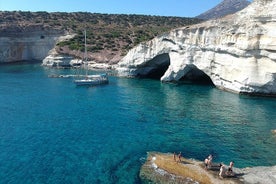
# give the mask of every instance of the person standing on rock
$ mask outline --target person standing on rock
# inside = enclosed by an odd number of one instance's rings
[[[213,156],[211,154],[204,160],[205,166],[206,170],[207,169],[211,167],[212,166],[212,162]]]
[[[221,165],[219,175],[219,176],[222,180],[225,173],[225,167],[222,163]]]
[[[181,151],[178,155],[179,162],[181,163],[182,152],[181,154]]]
[[[209,169],[208,168],[209,159],[207,158],[206,157],[204,161],[205,167],[205,169]]]
[[[228,171],[228,175],[232,175],[233,173],[233,171],[234,161],[231,161],[229,165]]]
[[[211,167],[212,165],[213,155],[211,153],[208,157],[209,162],[208,160],[208,166]]]

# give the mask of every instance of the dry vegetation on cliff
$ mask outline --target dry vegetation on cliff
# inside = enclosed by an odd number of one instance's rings
[[[58,46],[58,52],[63,53],[67,53],[72,55],[81,54],[81,52],[75,52],[84,50],[83,41],[83,30],[87,29],[87,34],[88,52],[95,53],[99,53],[104,52],[110,55],[118,55],[122,56],[126,54],[128,50],[132,48],[139,43],[145,41],[149,40],[158,35],[175,28],[191,24],[197,23],[201,20],[192,18],[171,17],[136,15],[110,14],[102,14],[82,12],[68,13],[63,13],[59,12],[55,13],[39,12],[27,12],[16,11],[12,12],[0,12],[1,19],[0,22],[0,35],[7,34],[11,32],[23,32],[32,29],[39,29],[43,30],[50,29],[60,30],[66,32],[78,34],[73,39],[59,43]]]

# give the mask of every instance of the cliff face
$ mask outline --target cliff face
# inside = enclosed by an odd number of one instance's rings
[[[46,30],[35,28],[29,28],[25,30],[13,30],[12,28],[8,31],[2,31],[0,37],[0,63],[8,62],[12,62],[26,60],[41,60],[45,58],[50,50],[54,47],[56,43],[60,36],[64,34],[60,31],[54,30]]]
[[[256,0],[243,10],[233,15],[227,16],[221,19],[207,21],[203,23],[189,27],[179,28],[161,36],[157,37],[150,41],[139,45],[128,53],[119,63],[117,67],[118,74],[122,76],[148,76],[161,70],[166,71],[160,75],[162,81],[178,81],[184,78],[199,78],[203,75],[207,75],[216,87],[239,93],[246,93],[268,95],[276,95],[276,13],[273,8],[276,7],[276,1],[270,0]]]

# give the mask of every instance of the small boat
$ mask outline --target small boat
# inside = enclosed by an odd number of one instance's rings
[[[74,80],[74,83],[78,86],[94,86],[104,84],[108,84],[109,81],[108,78],[107,74],[92,75],[88,75],[88,70],[87,53],[86,35],[86,31],[84,31],[85,37],[85,63],[84,61],[85,67],[85,71],[86,71],[85,75],[82,75],[82,77]]]
[[[49,78],[70,78],[74,76],[75,75],[65,75],[51,74],[53,75],[48,75]]]
[[[86,77],[82,79],[78,79],[74,80],[74,83],[78,86],[94,86],[104,84],[108,84],[109,81],[108,78],[107,74],[101,74],[99,75],[90,75],[84,76]]]

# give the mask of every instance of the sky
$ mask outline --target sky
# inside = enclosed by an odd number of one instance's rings
[[[34,12],[38,11],[57,12],[87,12],[96,13],[119,14],[138,14],[147,15],[170,16],[189,17],[193,17],[198,15],[212,8],[221,2],[223,0],[0,0],[0,11],[30,11]]]

